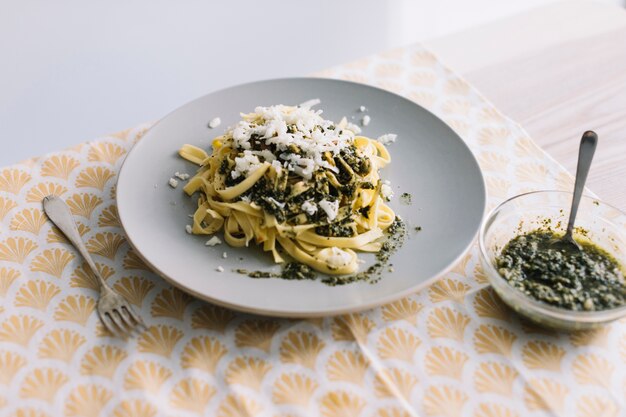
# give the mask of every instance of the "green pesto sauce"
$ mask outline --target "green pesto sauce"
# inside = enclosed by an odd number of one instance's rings
[[[376,262],[366,270],[352,275],[329,276],[322,279],[322,282],[330,286],[338,286],[360,281],[364,281],[373,284],[380,280],[386,267],[389,272],[393,272],[393,265],[389,262],[392,255],[404,244],[407,234],[407,230],[405,222],[397,215],[394,221],[387,230],[387,238],[380,251],[376,253]]]
[[[397,217],[387,231],[387,239],[383,244],[381,249],[376,255],[376,262],[366,270],[352,275],[328,276],[321,279],[322,283],[331,286],[345,285],[350,283],[362,281],[373,284],[379,281],[386,267],[389,272],[393,272],[393,265],[389,262],[391,257],[403,244],[407,235],[407,230],[404,221]],[[254,278],[278,278],[292,280],[313,280],[317,279],[317,274],[312,268],[304,264],[297,262],[288,262],[280,272],[258,271],[251,271],[244,269],[234,269],[235,272]]]
[[[246,275],[252,278],[280,278],[290,280],[314,280],[317,276],[314,270],[309,266],[296,262],[290,262],[285,265],[280,273],[276,273],[265,271],[249,271],[245,269],[237,269],[236,272]]]
[[[534,299],[569,310],[586,311],[611,309],[626,304],[626,287],[622,270],[617,260],[606,251],[592,243],[579,241],[582,251],[560,248],[551,243],[560,236],[551,231],[539,229],[516,237],[507,243],[496,260],[496,267],[503,278],[511,285]]]

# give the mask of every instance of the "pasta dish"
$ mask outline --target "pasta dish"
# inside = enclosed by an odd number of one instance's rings
[[[322,273],[333,275],[351,274],[357,271],[359,262],[356,252],[379,252],[386,238],[385,233],[397,217],[387,203],[392,189],[379,176],[379,170],[390,163],[390,154],[382,142],[359,135],[360,129],[343,118],[338,124],[323,118],[321,110],[312,109],[320,100],[312,100],[297,106],[283,106],[257,107],[253,113],[242,114],[242,120],[212,141],[212,154],[192,145],[184,145],[179,152],[182,157],[201,167],[183,188],[188,195],[199,193],[198,205],[193,217],[192,234],[210,235],[223,230],[225,242],[234,247],[248,246],[252,240],[272,254],[276,263],[285,263],[284,254]]]

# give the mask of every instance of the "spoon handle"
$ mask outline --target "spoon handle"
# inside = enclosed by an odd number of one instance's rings
[[[594,154],[596,149],[598,138],[597,134],[592,131],[586,131],[581,138],[576,174],[572,204],[567,228],[566,235],[572,236],[573,228],[579,205]]]

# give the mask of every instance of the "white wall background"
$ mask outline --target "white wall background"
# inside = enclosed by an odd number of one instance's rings
[[[46,1],[26,0],[18,1],[0,0],[0,167],[160,117],[185,102],[218,88],[256,79],[302,75],[382,50],[453,32],[547,3],[553,0],[246,0],[213,1],[113,0],[103,2],[67,0]],[[603,0],[620,5],[621,0]]]

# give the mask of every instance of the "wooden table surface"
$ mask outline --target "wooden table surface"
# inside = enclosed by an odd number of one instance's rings
[[[571,172],[575,171],[579,140],[584,130],[595,130],[599,136],[599,143],[587,186],[605,201],[626,211],[626,10],[615,6],[584,1],[563,1],[456,34],[426,42],[427,46],[449,66],[475,86],[504,113],[523,126],[535,141]]]

